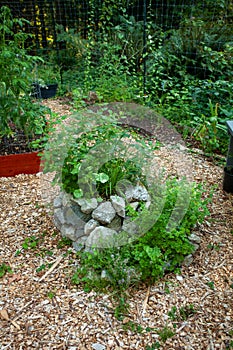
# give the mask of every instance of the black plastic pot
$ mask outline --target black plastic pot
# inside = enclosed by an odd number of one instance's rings
[[[50,98],[55,96],[57,91],[58,85],[59,84],[49,84],[45,87],[41,87],[39,84],[35,83],[33,85],[33,91],[32,95],[36,98],[40,98],[45,99]]]
[[[223,188],[224,191],[231,193],[233,193],[233,169],[230,170],[225,167],[224,170]]]

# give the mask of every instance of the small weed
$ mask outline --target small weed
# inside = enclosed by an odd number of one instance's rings
[[[34,250],[39,248],[39,245],[42,241],[43,243],[44,238],[47,234],[47,232],[45,230],[40,236],[36,237],[37,236],[32,236],[25,238],[22,244],[22,247],[24,251],[27,250],[31,249]],[[44,256],[45,254],[46,249],[42,249],[41,252],[37,252],[36,256]],[[15,255],[17,256],[23,253],[22,252],[22,251],[18,249]]]
[[[215,244],[217,245],[213,244],[208,244],[207,248],[212,250],[219,251],[220,249],[220,244]]]
[[[161,348],[160,347],[160,343],[158,342],[153,343],[151,346],[149,346],[147,345],[145,349],[146,350],[153,350]]]
[[[55,293],[51,291],[49,291],[47,295],[49,297],[47,298],[53,299],[53,298],[55,295]]]
[[[44,264],[43,264],[38,268],[36,270],[37,273],[42,271],[46,269],[47,266]]]
[[[0,265],[0,278],[2,277],[7,273],[12,273],[12,270],[10,266],[4,263]]]
[[[182,321],[186,320],[191,316],[195,314],[196,312],[193,305],[194,304],[190,304],[180,308],[179,310],[179,314]]]
[[[47,251],[46,249],[45,254],[49,256],[53,256],[53,252],[48,250]]]
[[[156,328],[146,327],[145,330],[147,332],[153,332],[151,331],[155,332],[158,330]]]
[[[63,256],[66,257],[74,253],[73,252],[73,251],[68,249],[67,252],[64,253]]]
[[[16,257],[20,255],[21,254],[21,250],[17,250],[15,254]]]
[[[163,342],[166,342],[166,340],[174,336],[175,334],[169,327],[165,326],[161,331],[158,331],[158,333],[160,337]]]
[[[186,305],[179,308],[181,309],[177,309],[176,305],[175,307],[174,305],[171,310],[168,313],[169,318],[173,321],[176,320],[182,320],[182,321],[186,320],[196,312],[193,305],[191,303],[190,305]]]
[[[24,243],[23,241],[22,247],[24,250],[28,250],[30,247],[30,249],[34,249],[38,246],[39,242],[39,238],[34,236],[29,237],[25,238]]]
[[[66,237],[62,237],[62,239],[57,243],[57,247],[60,249],[65,247],[70,246],[72,245],[72,241],[68,238]]]
[[[114,311],[114,315],[118,320],[122,321],[129,309],[129,305],[126,301],[126,298],[124,296],[120,296],[117,302],[117,306],[116,306]]]
[[[227,345],[226,348],[226,350],[228,350],[233,349],[233,340],[230,340]]]
[[[139,325],[132,321],[131,321],[127,322],[128,323],[122,325],[122,329],[127,330],[129,330],[135,333],[142,333],[143,329],[144,328],[140,325]]]
[[[174,306],[172,308],[168,313],[169,318],[173,321],[177,319],[177,308],[178,307]]]
[[[210,289],[215,290],[214,282],[212,281],[208,282],[207,281],[207,285],[208,285]]]

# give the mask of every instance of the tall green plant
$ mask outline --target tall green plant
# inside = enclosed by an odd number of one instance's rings
[[[15,128],[22,129],[27,133],[34,133],[38,131],[38,124],[44,125],[44,120],[42,117],[43,112],[39,105],[33,105],[30,97],[31,83],[30,74],[35,62],[41,61],[39,57],[34,57],[28,54],[24,44],[31,35],[23,32],[22,28],[24,23],[29,23],[24,19],[13,19],[9,7],[3,6],[0,12],[0,44],[1,48],[0,55],[0,122],[1,128],[0,133],[0,137],[6,135],[10,135]]]

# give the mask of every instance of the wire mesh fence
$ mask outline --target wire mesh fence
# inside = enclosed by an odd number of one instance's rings
[[[140,0],[122,1],[86,0],[22,0],[2,0],[1,5],[10,7],[13,17],[28,19],[28,23],[24,25],[24,31],[35,34],[27,44],[36,52],[55,50],[61,51],[67,46],[69,41],[65,34],[79,35],[80,40],[86,40],[92,38],[99,41],[111,33],[113,37],[124,40],[124,47],[125,51],[132,45],[135,51],[134,55],[140,56],[153,39],[157,38],[163,32],[163,40],[168,41],[173,36],[172,44],[167,46],[167,50],[178,53],[182,50],[190,62],[197,57],[201,44],[203,50],[205,43],[220,51],[227,41],[232,41],[232,35],[231,26],[233,18],[233,6],[232,1],[219,0],[215,1],[203,0],[196,1],[192,0],[172,0],[162,1]],[[174,31],[179,31],[178,35],[174,36]]]
[[[228,81],[230,75],[232,55],[232,44],[233,0],[218,0],[214,2],[210,0],[162,0],[158,1],[146,0],[108,0],[34,0],[2,0],[0,5],[10,7],[13,17],[28,19],[23,25],[23,31],[33,34],[25,43],[33,54],[44,56],[52,64],[57,64],[63,78],[63,73],[73,68],[82,76],[90,67],[98,71],[99,65],[103,63],[103,57],[105,57],[105,70],[113,69],[107,65],[107,61],[115,58],[115,72],[118,68],[117,62],[122,66],[127,66],[130,74],[136,74],[141,78],[144,94],[160,89],[164,92],[169,88],[169,77],[190,74],[201,79],[216,79],[220,76]]]
[[[0,123],[8,130],[5,117],[15,112],[16,120],[23,109],[32,119],[31,106],[26,97],[42,97],[41,88],[45,88],[58,82],[59,95],[71,96],[76,107],[85,106],[93,101],[100,103],[120,101],[142,103],[153,108],[159,113],[181,127],[184,135],[194,135],[209,152],[219,148],[226,149],[226,120],[233,118],[233,83],[232,79],[233,63],[233,0],[133,0],[0,0],[0,42],[2,49],[0,53],[0,100],[1,104]],[[40,90],[31,91],[35,87]]]

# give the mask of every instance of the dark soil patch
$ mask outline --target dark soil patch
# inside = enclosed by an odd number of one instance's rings
[[[30,136],[26,135],[23,131],[19,130],[15,130],[13,135],[11,136],[3,136],[1,140],[0,141],[0,155],[6,155],[15,154],[26,153],[34,151],[37,151],[37,149],[33,148],[31,144],[33,140],[34,141],[40,138],[42,136],[40,135]]]

